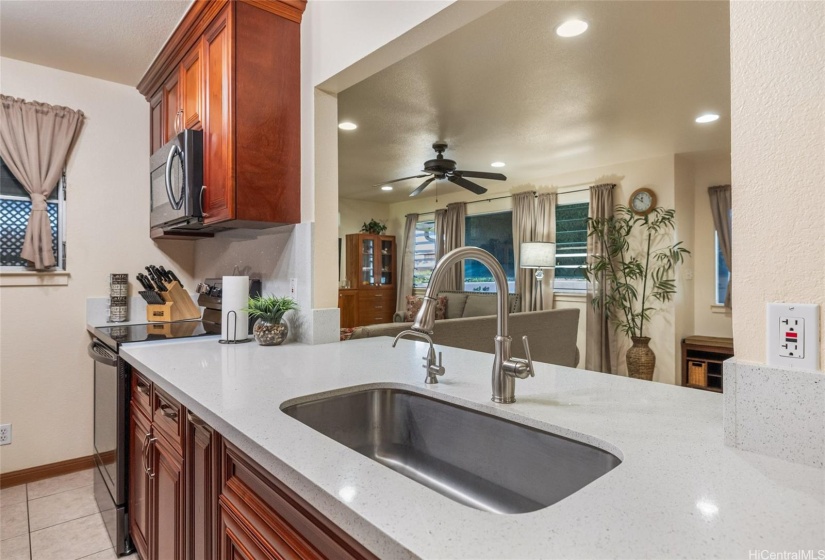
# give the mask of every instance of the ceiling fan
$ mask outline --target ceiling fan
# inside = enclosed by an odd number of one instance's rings
[[[410,193],[409,197],[415,197],[425,190],[433,181],[445,179],[476,194],[483,194],[487,192],[486,188],[466,179],[466,177],[504,181],[507,177],[500,173],[456,170],[456,161],[444,158],[443,153],[448,147],[447,143],[437,142],[432,145],[437,154],[436,159],[427,160],[424,164],[424,174],[401,178],[381,183],[374,186],[381,186],[396,182],[412,179],[428,177],[420,186]]]

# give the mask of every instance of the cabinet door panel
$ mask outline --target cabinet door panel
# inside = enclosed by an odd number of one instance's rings
[[[182,62],[181,73],[181,96],[184,128],[191,129],[201,129],[201,123],[203,88],[203,75],[201,66],[202,54],[202,43],[198,42]]]
[[[183,521],[184,487],[183,460],[165,440],[161,434],[154,441],[152,451],[152,459],[154,479],[153,498],[153,509],[154,517],[153,528],[154,560],[183,560],[183,537],[184,525]]]
[[[150,490],[151,482],[146,472],[146,467],[144,451],[151,434],[150,423],[133,403],[131,408],[130,421],[130,456],[129,511],[130,533],[133,541],[141,557],[145,560],[149,560],[150,525]]]
[[[281,559],[270,554],[251,536],[249,528],[239,519],[222,503],[220,509],[220,560],[256,560]]]
[[[208,224],[220,222],[234,217],[234,197],[232,131],[231,124],[231,97],[232,93],[231,64],[232,57],[230,36],[231,22],[231,11],[225,8],[222,13],[218,15],[204,35],[205,106],[204,129],[204,181],[206,188],[204,195],[204,222]]]
[[[165,122],[164,131],[164,144],[172,139],[180,130],[181,125],[180,120],[179,81],[179,76],[178,72],[174,72],[163,86],[163,114]]]
[[[164,142],[163,99],[163,90],[156,93],[150,100],[150,154],[153,154],[163,146]]]
[[[187,546],[186,559],[191,560],[209,560],[215,557],[214,542],[215,508],[217,500],[216,447],[217,434],[201,420],[191,413],[188,413],[185,464],[187,476],[186,481],[186,520]]]

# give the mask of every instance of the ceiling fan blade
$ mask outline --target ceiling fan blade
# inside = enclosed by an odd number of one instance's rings
[[[459,176],[466,177],[486,179],[496,180],[500,180],[502,181],[507,179],[506,176],[500,173],[495,173],[475,171],[462,171],[458,170],[453,173]]]
[[[487,189],[475,183],[465,179],[457,175],[453,175],[448,177],[449,181],[462,187],[476,194],[483,194],[487,192]]]
[[[377,187],[385,185],[410,179],[414,179],[419,178],[428,177],[431,175],[429,174],[421,174],[423,175],[419,175],[401,178],[389,181],[384,182],[374,185],[373,186],[373,187]]]
[[[423,183],[420,186],[410,193],[409,197],[414,197],[420,194],[429,184],[435,180],[435,177],[431,177]]]

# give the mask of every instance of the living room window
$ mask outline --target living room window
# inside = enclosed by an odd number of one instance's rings
[[[512,221],[512,211],[472,215],[465,218],[465,245],[479,247],[491,253],[501,263],[507,278],[510,293],[515,292],[515,284]],[[464,289],[468,291],[495,292],[496,288],[492,275],[484,265],[474,260],[464,260],[465,280]]]
[[[419,221],[416,225],[416,230],[414,256],[414,279],[413,284],[414,288],[426,288],[435,265],[435,224],[433,220],[428,221]]]
[[[0,267],[7,271],[26,267],[32,264],[20,257],[27,225],[32,206],[31,199],[24,187],[14,176],[0,158]],[[62,178],[47,200],[47,209],[52,235],[52,246],[57,262],[57,268],[65,270],[65,241],[64,236],[65,204],[65,178]]]
[[[716,299],[715,303],[718,305],[724,305],[727,292],[728,279],[730,274],[721,251],[718,239],[718,234],[714,233],[716,262],[715,289]]]
[[[589,208],[589,202],[557,205],[556,210],[556,263],[554,286],[554,291],[573,292],[586,292],[586,282],[582,271],[585,265],[587,252],[587,220]]]

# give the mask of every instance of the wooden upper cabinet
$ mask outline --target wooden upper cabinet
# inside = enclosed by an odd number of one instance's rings
[[[180,71],[180,77],[182,120],[183,128],[200,130],[202,128],[201,121],[203,102],[203,76],[201,63],[203,46],[200,40],[190,51],[183,60]]]
[[[195,2],[137,87],[149,100],[162,91],[161,115],[164,125],[164,142],[173,136],[169,131],[185,128],[201,128],[204,133],[204,223],[225,228],[263,228],[300,222],[300,21],[306,4],[305,0],[213,0]]]
[[[164,134],[163,143],[168,142],[182,130],[181,123],[179,76],[179,72],[173,72],[164,84],[163,88],[164,130]]]
[[[153,154],[163,146],[163,139],[164,135],[163,124],[162,104],[163,98],[163,91],[158,91],[150,100],[150,154]]]

